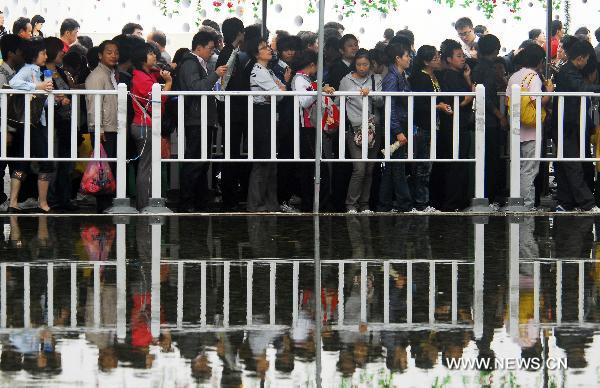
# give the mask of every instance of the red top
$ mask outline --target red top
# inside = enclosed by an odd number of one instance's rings
[[[153,84],[158,82],[159,73],[152,73],[150,74],[137,69],[133,71],[131,91],[134,100],[133,103],[134,116],[133,123],[137,125],[152,125],[152,116],[151,97]],[[161,112],[164,113],[164,103],[166,102],[167,96],[161,96]]]
[[[551,58],[553,59],[557,57],[557,52],[559,44],[559,40],[557,37],[553,37],[551,41]]]
[[[67,43],[63,41],[63,52],[66,53],[68,52],[70,47]]]

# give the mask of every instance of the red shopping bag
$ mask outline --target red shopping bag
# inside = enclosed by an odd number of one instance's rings
[[[83,194],[98,195],[107,195],[114,194],[116,190],[116,183],[108,162],[104,161],[92,161],[87,164],[80,186],[80,190]],[[100,158],[107,158],[106,153],[102,145],[100,145]],[[90,158],[94,155],[93,149]]]

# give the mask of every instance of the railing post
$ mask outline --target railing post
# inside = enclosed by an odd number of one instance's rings
[[[118,106],[117,114],[118,126],[117,138],[116,189],[116,197],[113,201],[113,206],[105,211],[107,214],[138,214],[137,210],[131,206],[130,200],[126,197],[127,167],[127,87],[124,83],[120,83],[117,90]]]
[[[486,124],[485,117],[485,87],[480,83],[476,88],[475,134],[475,197],[471,200],[471,205],[468,210],[470,212],[489,212],[489,202],[485,195],[485,128]]]
[[[161,122],[162,118],[161,109],[161,96],[162,90],[160,84],[156,83],[152,86],[152,95],[151,100],[152,112],[152,127],[149,146],[151,147],[151,196],[148,207],[143,209],[141,213],[148,214],[152,214],[171,213],[171,210],[166,207],[166,200],[162,198],[161,189],[161,181],[162,177],[161,166]],[[184,141],[184,139],[179,139],[179,141]]]
[[[521,164],[520,147],[521,117],[521,92],[520,85],[516,84],[511,88],[510,109],[510,198],[508,198],[506,207],[502,210],[506,212],[524,212],[528,210],[524,206],[524,201],[520,193],[520,162]]]

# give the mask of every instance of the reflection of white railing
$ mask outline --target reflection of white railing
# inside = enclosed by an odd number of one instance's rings
[[[301,265],[315,262],[308,259],[285,259],[271,258],[236,261],[224,259],[198,260],[161,260],[161,225],[152,225],[151,301],[160,301],[160,265],[169,265],[177,268],[177,297],[176,322],[160,325],[160,303],[151,303],[151,333],[158,337],[161,327],[175,330],[210,331],[252,330],[256,327],[277,330],[288,326],[276,324],[277,266],[292,264],[291,302],[292,306],[291,327],[298,323]],[[331,328],[345,330],[355,330],[359,322],[346,323],[344,286],[346,282],[345,265],[360,264],[360,322],[368,324],[371,330],[411,330],[428,328],[442,330],[472,326],[458,322],[459,266],[473,266],[472,328],[477,339],[483,334],[484,224],[475,224],[475,260],[323,260],[320,265],[337,266],[338,278],[338,302],[337,321]],[[125,224],[117,224],[116,261],[74,262],[66,261],[19,263],[0,263],[0,333],[17,329],[7,329],[7,268],[23,268],[23,316],[25,329],[31,327],[31,269],[47,268],[47,326],[54,327],[54,271],[60,268],[70,268],[70,326],[57,330],[87,330],[78,326],[77,317],[77,271],[81,268],[93,268],[93,328],[103,330],[101,323],[101,281],[100,274],[103,267],[115,267],[117,280],[116,329],[118,338],[125,338],[127,330],[126,295],[126,245]],[[578,264],[578,325],[594,325],[584,322],[585,264],[597,261],[590,259],[541,260],[539,259],[519,259],[519,223],[511,223],[509,237],[509,293],[508,297],[509,319],[508,329],[512,336],[519,336],[519,269],[524,265],[533,265],[534,323],[543,327],[568,326],[574,323],[562,321],[562,269],[565,264]],[[183,324],[185,264],[196,264],[200,266],[200,324]],[[540,300],[541,266],[550,263],[556,264],[556,324],[540,323]],[[406,321],[401,323],[390,322],[390,270],[392,264],[406,266]],[[223,310],[222,322],[215,325],[207,324],[207,276],[209,267],[222,266]],[[254,297],[254,270],[256,266],[269,266],[269,302],[268,323],[257,325],[253,318],[252,304]],[[413,322],[413,271],[416,264],[425,264],[429,265],[428,298],[428,322]],[[383,277],[375,280],[375,284],[383,284],[383,322],[369,321],[367,296],[368,265],[377,264],[382,267]],[[451,321],[443,322],[436,319],[436,270],[451,267]],[[246,266],[246,306],[238,306],[230,299],[231,275],[232,268]],[[246,325],[230,325],[230,312],[232,308],[237,309],[244,308],[246,312]]]

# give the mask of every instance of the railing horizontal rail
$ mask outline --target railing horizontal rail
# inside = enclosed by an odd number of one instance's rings
[[[13,89],[0,89],[0,94],[26,94],[59,95],[63,94],[76,95],[118,95],[118,90],[94,90],[80,89],[58,90],[54,90],[50,92],[39,90],[29,91]]]
[[[317,91],[162,91],[160,95],[169,96],[200,96],[204,95],[209,96],[317,96]],[[477,93],[471,92],[370,92],[368,96],[399,96],[429,97],[433,96],[438,97],[452,97],[456,96],[463,97],[468,96],[475,97]],[[325,96],[362,96],[360,92],[338,91],[330,95],[328,94]]]

